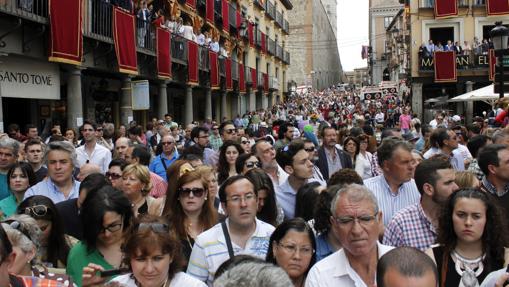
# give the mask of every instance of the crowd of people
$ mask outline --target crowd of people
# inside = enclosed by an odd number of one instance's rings
[[[509,275],[504,271],[509,259],[506,216],[509,211],[509,129],[481,117],[465,126],[459,117],[438,112],[430,123],[423,123],[413,115],[404,98],[360,99],[354,92],[333,88],[292,97],[268,110],[261,110],[219,122],[208,119],[182,127],[168,114],[162,119],[155,118],[143,128],[135,122],[117,128],[111,123],[97,124],[86,119],[78,132],[55,125],[42,138],[36,126],[28,125],[23,134],[17,124],[8,125],[8,133],[0,136],[0,286],[95,286],[109,285],[154,287],[167,286],[391,286],[437,286],[503,286]]]

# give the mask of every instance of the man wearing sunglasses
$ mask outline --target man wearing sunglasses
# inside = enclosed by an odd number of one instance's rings
[[[175,145],[175,138],[171,135],[166,135],[162,137],[160,144],[162,145],[162,153],[154,158],[150,163],[149,168],[150,171],[158,175],[166,181],[167,181],[167,177],[166,170],[174,161],[178,159],[179,155]]]
[[[238,136],[237,135],[237,130],[233,124],[233,123],[229,121],[226,121],[222,123],[219,128],[222,138],[223,142],[228,140],[237,141]]]

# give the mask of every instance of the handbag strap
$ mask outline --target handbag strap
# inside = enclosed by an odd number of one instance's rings
[[[221,224],[223,232],[226,242],[228,250],[228,252],[231,259],[232,257],[233,259],[234,255],[233,249],[230,236],[227,228],[226,223],[225,221],[222,221]]]
[[[164,168],[166,175],[167,182],[169,179],[167,173],[167,166],[163,157],[161,153],[160,158],[161,162]]]

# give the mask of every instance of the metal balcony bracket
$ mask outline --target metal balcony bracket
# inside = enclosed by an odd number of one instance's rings
[[[96,65],[98,64],[98,60],[104,58],[109,55],[109,54],[113,52],[114,49],[112,48],[115,46],[111,45],[107,45],[109,46],[107,50],[104,53],[97,55],[94,54],[94,65]]]
[[[3,40],[4,38],[15,31],[22,26],[22,19],[17,17],[15,25],[9,30],[4,33],[5,34],[0,35],[0,48],[2,48],[6,47],[7,43],[4,41]]]
[[[30,38],[26,37],[25,39],[25,36],[27,36],[23,30],[23,43],[22,48],[24,53],[30,52],[31,48],[31,43],[33,42],[44,35],[46,30],[46,26],[44,25],[38,25],[35,33],[30,35],[32,36]]]

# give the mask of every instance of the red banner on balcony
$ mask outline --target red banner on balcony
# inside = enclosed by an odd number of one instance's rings
[[[226,58],[225,61],[225,70],[226,88],[229,92],[230,91],[233,89],[232,70],[232,62],[230,58]]]
[[[82,18],[82,0],[50,0],[49,2],[50,34],[49,61],[65,63],[77,65],[81,65],[83,54]]]
[[[198,44],[193,41],[188,41],[188,83],[191,84],[198,84],[199,81],[198,76]]]
[[[239,10],[236,10],[236,27],[239,28],[240,28],[240,27],[242,23],[242,18],[241,14]]]
[[[457,16],[458,14],[458,9],[457,0],[436,0],[435,3],[435,18],[444,18],[448,17]]]
[[[137,67],[137,60],[135,32],[135,16],[127,12],[120,8],[113,6],[113,33],[115,48],[119,69],[120,72],[136,75],[138,74]]]
[[[266,73],[261,74],[263,75],[263,79],[264,83],[263,82],[264,91],[267,92],[269,91],[269,85],[268,74]]]
[[[250,68],[252,84],[252,88],[255,89],[256,89],[258,85],[257,84],[257,73],[256,69],[252,68]]]
[[[434,54],[434,62],[435,82],[457,82],[456,65],[456,53],[453,51],[436,51]]]
[[[509,14],[509,1],[505,0],[486,0],[486,4],[487,14],[490,15],[500,15]]]
[[[214,0],[206,0],[206,22],[210,25],[214,25]]]
[[[222,0],[222,16],[223,30],[225,33],[229,33],[229,4],[227,0]]]
[[[239,90],[240,92],[244,92],[246,91],[245,78],[244,72],[245,72],[243,63],[242,65],[241,63],[238,64],[239,74]]]
[[[210,84],[212,89],[216,89],[220,88],[219,70],[218,67],[218,54],[214,52],[209,50],[210,71]]]
[[[266,36],[265,33],[261,32],[261,42],[262,52],[266,54],[267,52],[266,40]]]
[[[170,33],[168,30],[157,27],[156,32],[156,43],[157,65],[157,73],[159,78],[166,79],[171,79],[171,54],[170,56],[171,38]]]
[[[495,74],[496,58],[495,52],[494,49],[489,49],[489,79],[490,81],[494,81]]]
[[[251,47],[254,47],[254,31],[253,31],[254,29],[253,24],[250,22],[248,22],[248,32],[249,42]]]
[[[187,6],[192,9],[194,9],[192,10],[196,9],[196,0],[186,0],[186,4],[185,2],[186,6]]]

